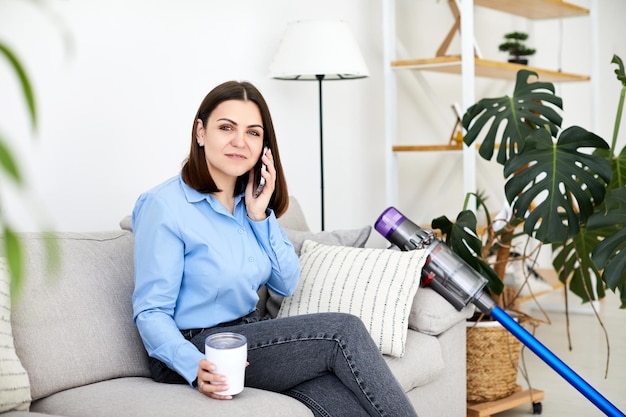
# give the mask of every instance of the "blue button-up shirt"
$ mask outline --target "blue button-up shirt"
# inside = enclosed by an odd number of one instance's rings
[[[205,356],[181,335],[180,330],[210,327],[242,317],[254,311],[258,298],[257,291],[265,284],[276,293],[285,296],[291,295],[296,286],[300,270],[297,254],[270,209],[268,219],[258,222],[253,221],[247,216],[243,194],[236,197],[233,215],[214,196],[200,193],[186,185],[179,174],[140,196],[133,211],[135,287],[133,298],[134,319],[148,354],[166,364],[191,383],[196,377],[199,361]]]

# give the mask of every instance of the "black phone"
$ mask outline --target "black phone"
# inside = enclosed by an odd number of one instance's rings
[[[257,186],[254,193],[255,198],[259,196],[262,191],[265,184],[265,178],[261,176],[261,172],[267,170],[267,166],[261,162],[261,157],[266,153],[269,148],[266,146],[264,146],[263,151],[255,168],[255,172],[254,173],[255,177],[254,182]]]

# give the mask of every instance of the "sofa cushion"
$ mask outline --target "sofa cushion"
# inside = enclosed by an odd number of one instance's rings
[[[230,401],[221,401],[208,398],[187,385],[175,385],[158,383],[149,378],[120,378],[76,388],[58,393],[33,403],[32,409],[39,412],[52,413],[62,413],[67,416],[86,417],[110,417],[114,416],[135,417],[170,417],[174,416],[195,417],[215,417],[219,416],[240,417],[253,415],[257,417],[306,416],[314,415],[302,403],[284,395],[247,387]]]
[[[310,231],[302,231],[286,228],[284,229],[289,240],[292,243],[297,254],[300,255],[303,242],[306,240],[310,240],[327,245],[358,247],[363,248],[371,233],[371,227],[370,225],[358,229],[325,231],[315,233]]]
[[[282,227],[300,231],[309,231],[310,229],[305,217],[301,206],[298,201],[294,196],[290,196],[288,209],[278,220]]]
[[[5,258],[0,258],[0,413],[13,410],[22,411],[27,411],[31,402],[30,385],[28,375],[21,362],[15,350],[11,321],[11,291],[10,278]]]
[[[131,299],[133,288],[133,239],[131,233],[124,231],[89,233],[57,233],[56,238],[60,260],[54,271],[50,271],[46,262],[45,236],[40,234],[23,234],[21,238],[26,259],[24,287],[19,301],[13,311],[13,326],[16,348],[31,379],[31,394],[34,400],[65,389],[123,376],[149,376],[147,357],[133,320]]]
[[[439,294],[430,287],[422,288],[416,294],[413,301],[409,318],[409,328],[427,334],[436,336],[447,330],[455,324],[472,316],[474,312],[474,307],[472,303],[460,311],[457,311],[453,305],[446,300]]]
[[[43,413],[38,413],[30,411],[12,411],[10,412],[4,413],[3,412],[2,417],[70,417],[68,416],[64,416],[57,414],[51,415],[53,414]]]
[[[412,302],[419,285],[420,272],[426,258],[426,250],[403,252],[383,249],[330,246],[307,240],[303,245],[301,257],[301,276],[297,289],[291,297],[285,298],[278,314],[279,317],[321,312],[341,312],[353,314],[361,318],[382,353],[400,357],[404,355],[405,342],[408,328],[408,318]]]
[[[443,373],[445,366],[442,350],[438,337],[428,335],[411,330],[410,329],[407,333],[405,356],[399,358],[386,355],[385,359],[395,377],[406,393],[414,388],[426,385],[437,379]]]

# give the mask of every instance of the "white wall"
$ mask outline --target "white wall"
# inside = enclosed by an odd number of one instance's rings
[[[18,86],[5,61],[0,60],[0,134],[7,138],[25,166],[30,190],[25,200],[5,186],[2,204],[21,230],[36,230],[44,223],[58,230],[84,231],[116,228],[120,218],[130,213],[138,193],[177,173],[189,147],[192,118],[203,96],[217,84],[229,79],[252,80],[263,92],[272,110],[291,193],[300,199],[311,227],[319,231],[319,180],[317,83],[271,80],[267,71],[287,23],[300,19],[333,19],[346,21],[353,30],[369,68],[369,79],[324,83],[324,108],[326,229],[355,228],[372,223],[385,207],[385,168],[381,0],[318,0],[309,2],[288,0],[142,0],[36,1],[0,0],[0,40],[12,46],[27,66],[38,99],[39,127],[32,140]],[[422,222],[440,214],[455,215],[463,200],[460,178],[460,154],[403,155],[399,208]],[[610,140],[619,88],[609,62],[614,52],[626,59],[625,31],[626,1],[610,1],[599,5],[600,65],[601,73],[597,132]],[[411,49],[419,57],[431,57],[453,22],[446,1],[398,0],[399,30],[414,33]],[[561,28],[559,20],[535,23],[477,7],[477,39],[486,58],[506,59],[497,49],[502,34],[512,29],[529,30],[537,48],[558,43]],[[401,118],[410,121],[401,131],[412,131],[426,142],[447,140],[452,124],[440,118],[412,76],[402,74]],[[582,17],[563,21],[562,63],[565,71],[590,73],[589,23]],[[589,127],[589,84],[582,86],[560,86],[568,113],[565,121]],[[459,100],[459,77],[425,74],[444,106]],[[477,86],[477,95],[511,93],[513,83],[481,80]],[[556,64],[553,51],[537,54],[535,65],[549,67]],[[499,191],[498,179],[488,172],[477,177]]]

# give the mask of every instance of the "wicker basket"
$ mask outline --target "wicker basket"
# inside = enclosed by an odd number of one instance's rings
[[[521,347],[521,342],[512,335],[498,322],[486,321],[482,322],[467,322],[467,401],[480,402],[492,401],[507,397],[513,394],[517,385],[517,369]]]

